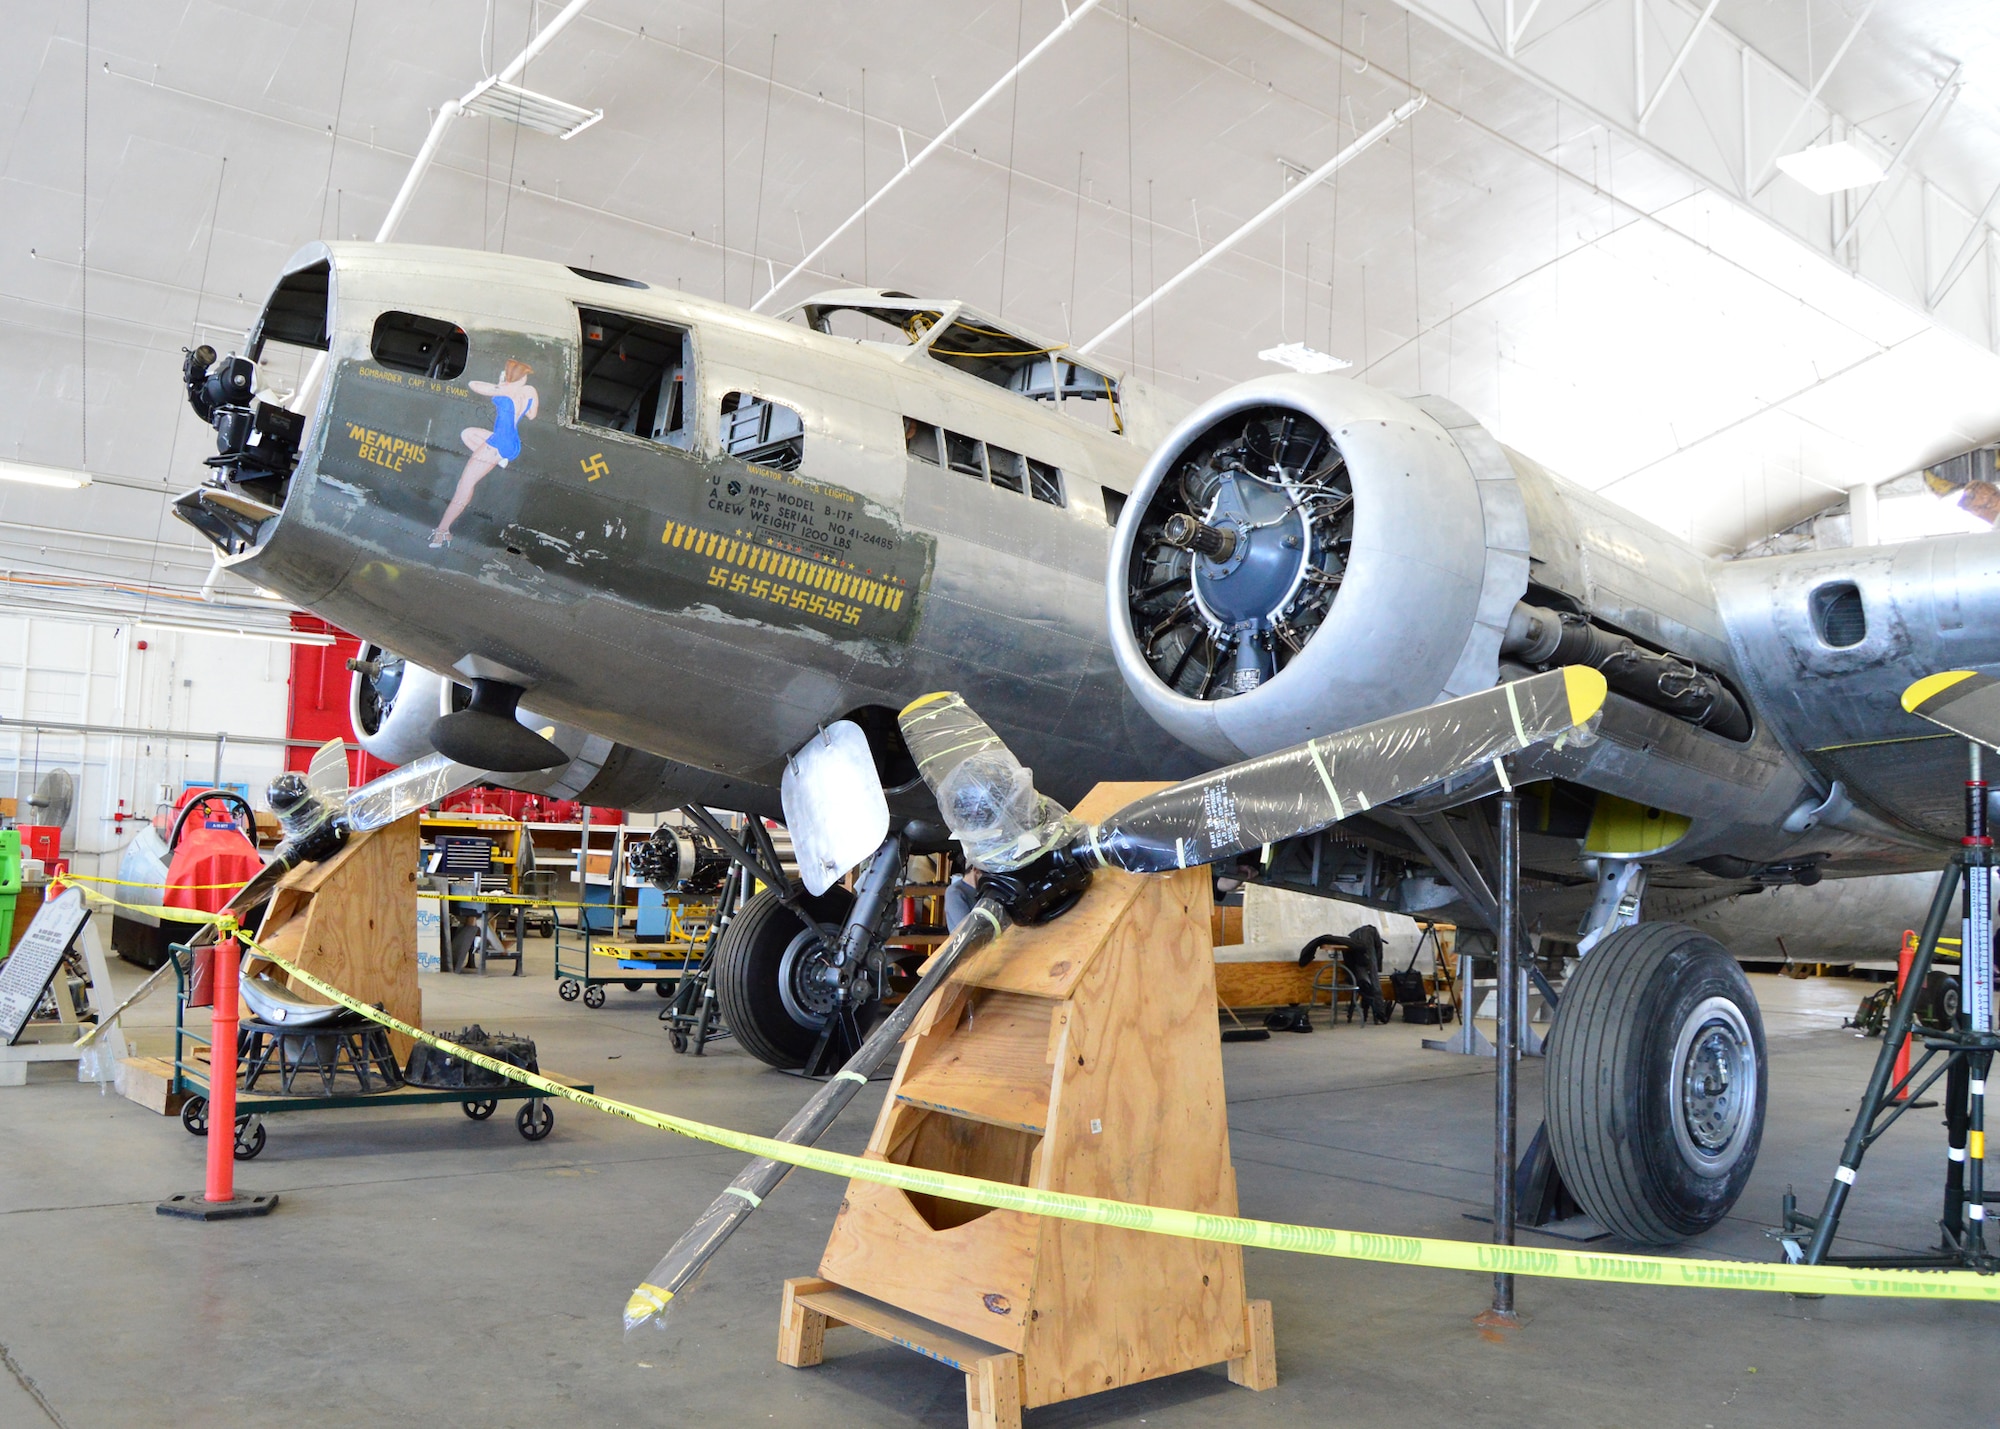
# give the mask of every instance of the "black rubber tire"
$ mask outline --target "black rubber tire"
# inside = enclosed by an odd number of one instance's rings
[[[1634,1245],[1668,1245],[1701,1233],[1719,1223],[1743,1192],[1754,1166],[1768,1103],[1768,1066],[1762,1022],[1753,993],[1738,962],[1713,938],[1677,923],[1647,923],[1614,931],[1586,955],[1568,981],[1546,1049],[1545,1114],[1552,1152],[1566,1185],[1586,1212],[1617,1237]],[[1684,1150],[1675,1128],[1675,1063],[1679,1039],[1697,1010],[1715,998],[1733,1004],[1746,1029],[1755,1060],[1754,1101],[1716,1152],[1714,1166],[1703,1166]]]
[[[247,1113],[237,1119],[233,1149],[234,1160],[245,1161],[255,1159],[265,1147],[267,1138],[266,1130],[261,1121],[251,1124]]]
[[[606,994],[602,985],[589,985],[583,992],[582,999],[585,1006],[593,1010],[602,1008],[605,1004]]]
[[[559,997],[565,1001],[576,1001],[580,993],[580,986],[573,980],[565,979],[558,983]]]
[[[462,1112],[470,1119],[476,1122],[485,1120],[492,1116],[497,1108],[498,1103],[496,1099],[484,1099],[482,1100],[469,1100],[461,1103]]]
[[[802,1068],[818,1040],[819,1028],[796,1020],[784,1004],[779,987],[779,972],[785,951],[804,928],[797,915],[780,901],[778,890],[767,888],[745,903],[721,935],[715,953],[713,986],[723,1019],[746,1051],[768,1065],[787,1071]],[[837,886],[817,897],[801,893],[803,903],[821,923],[837,928],[844,923],[853,895]]]
[[[626,990],[633,992],[638,992],[642,990],[644,986],[643,981],[637,980],[626,980],[623,984]]]
[[[554,1120],[553,1110],[544,1099],[535,1098],[525,1101],[515,1117],[518,1133],[528,1141],[538,1141],[547,1137],[552,1129]]]
[[[205,1096],[191,1095],[183,1102],[180,1112],[180,1119],[183,1126],[190,1134],[199,1137],[205,1137],[207,1133],[207,1120],[208,1102]]]
[[[663,999],[670,998],[674,995],[675,988],[663,981],[655,984],[655,990],[658,996]]]

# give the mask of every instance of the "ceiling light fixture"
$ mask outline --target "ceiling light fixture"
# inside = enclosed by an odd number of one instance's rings
[[[461,102],[465,112],[503,119],[565,141],[602,120],[603,109],[591,110],[495,78],[482,83]]]
[[[60,489],[79,489],[90,485],[92,480],[90,474],[80,471],[39,465],[4,459],[0,459],[0,481]]]
[[[1304,374],[1322,374],[1334,372],[1351,367],[1352,362],[1320,351],[1303,343],[1293,342],[1262,350],[1257,355],[1260,360],[1287,367]]]
[[[1813,147],[1777,158],[1777,166],[1794,180],[1822,196],[1879,183],[1884,177],[1885,171],[1882,165],[1851,142],[1844,141]]]

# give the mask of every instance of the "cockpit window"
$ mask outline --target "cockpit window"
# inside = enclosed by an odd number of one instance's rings
[[[798,412],[786,405],[740,392],[729,392],[721,401],[721,436],[724,452],[754,464],[781,471],[796,470],[802,461],[804,442],[803,422]]]
[[[893,345],[914,345],[920,343],[941,316],[933,310],[914,311],[882,308],[844,307],[820,311],[816,319],[816,330],[835,336],[853,338]]]
[[[691,355],[686,330],[612,312],[580,308],[581,354],[577,420],[583,424],[631,434],[675,447],[688,448],[693,428],[687,420],[687,385]]]
[[[1060,349],[1042,346],[981,321],[961,317],[936,337],[929,349],[934,359],[995,385],[1038,401],[1106,402],[1110,428],[1122,432],[1122,421],[1117,411],[1118,387],[1109,377],[1061,356]]]
[[[399,311],[386,311],[379,316],[372,332],[370,354],[384,367],[442,381],[451,380],[465,372],[469,342],[463,329],[445,320]]]

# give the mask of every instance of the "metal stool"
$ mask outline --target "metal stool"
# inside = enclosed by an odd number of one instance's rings
[[[1322,991],[1329,996],[1329,1026],[1337,1024],[1344,996],[1346,1009],[1346,1020],[1351,1024],[1360,1003],[1359,988],[1351,969],[1337,958],[1324,964],[1316,970],[1310,996],[1309,1006],[1315,1004]]]
[[[244,1091],[253,1091],[262,1076],[275,1070],[281,1094],[331,1097],[350,1093],[336,1084],[341,1077],[352,1078],[354,1089],[363,1095],[392,1090],[403,1085],[404,1079],[384,1028],[370,1020],[352,1014],[339,1020],[296,1028],[255,1020],[242,1021],[240,1031],[245,1041],[242,1058]],[[309,1078],[303,1091],[294,1085],[303,1074]]]

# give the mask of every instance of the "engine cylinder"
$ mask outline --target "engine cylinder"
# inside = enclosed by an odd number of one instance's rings
[[[1525,518],[1495,523],[1493,508],[1521,502],[1495,443],[1448,404],[1428,403],[1465,423],[1491,449],[1497,473],[1477,472],[1460,433],[1424,407],[1337,376],[1281,374],[1241,384],[1194,411],[1161,445],[1125,505],[1110,556],[1109,621],[1116,659],[1126,682],[1147,712],[1173,736],[1219,760],[1252,756],[1494,684],[1505,618],[1526,588]]]

